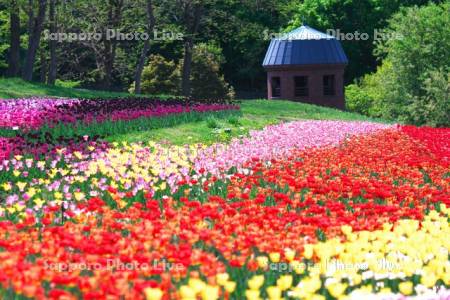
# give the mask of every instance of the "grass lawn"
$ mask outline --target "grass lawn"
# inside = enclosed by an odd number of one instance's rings
[[[125,134],[108,136],[106,140],[119,142],[122,141],[132,142],[153,140],[160,141],[166,141],[180,145],[187,143],[205,143],[224,142],[236,136],[247,134],[250,129],[260,129],[270,124],[274,124],[282,122],[305,119],[350,120],[382,122],[386,122],[383,120],[372,119],[358,114],[307,104],[295,102],[279,100],[246,100],[241,103],[242,114],[239,116],[232,116],[228,118],[208,118],[202,121],[186,123],[166,128],[138,131]]]
[[[112,134],[106,135],[107,141],[118,142],[124,141],[133,142],[154,140],[168,142],[179,145],[187,143],[203,143],[210,144],[216,142],[225,142],[236,136],[245,135],[252,129],[260,129],[268,125],[283,122],[306,119],[353,120],[387,122],[383,120],[374,119],[354,113],[345,112],[335,109],[296,102],[277,100],[244,100],[241,104],[241,113],[237,114],[233,113],[228,116],[226,114],[214,116],[210,114],[205,114],[201,121],[191,121],[187,120],[178,122],[158,122],[168,124],[158,129],[140,126],[138,130],[131,130],[125,134]],[[50,96],[84,98],[94,98],[98,97],[105,98],[131,96],[127,93],[100,91],[48,85],[32,82],[27,82],[17,78],[0,78],[0,98],[14,98],[38,96]],[[169,97],[163,95],[159,97]]]
[[[112,92],[97,90],[93,90],[56,86],[52,86],[40,83],[25,81],[19,78],[0,78],[0,99],[32,97],[35,96],[51,96],[72,98],[101,98],[124,97],[130,96],[130,93],[120,92]],[[158,97],[167,98],[164,94]],[[152,95],[146,95],[150,97]]]

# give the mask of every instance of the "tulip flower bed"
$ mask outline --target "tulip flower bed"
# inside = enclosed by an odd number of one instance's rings
[[[235,105],[224,103],[210,103],[206,104],[198,102],[188,102],[182,99],[164,100],[140,98],[108,99],[72,99],[42,98],[31,98],[27,99],[22,99],[0,100],[0,110],[2,117],[0,120],[0,128],[11,128],[15,127],[25,129],[38,129],[45,125],[52,127],[60,123],[101,123],[107,121],[132,120],[140,118],[158,117],[191,112],[205,112],[212,111],[235,110],[240,108]]]
[[[0,161],[13,155],[32,152],[36,154],[43,153],[54,145],[81,142],[88,137],[95,139],[113,134],[122,134],[127,132],[167,127],[183,123],[199,121],[209,117],[223,118],[233,115],[239,114],[239,106],[225,102],[202,102],[186,101],[182,99],[165,100],[138,98],[110,99],[53,99],[32,98],[28,99],[0,100]]]
[[[232,141],[230,145],[167,147],[154,143],[138,144],[103,144],[98,141],[88,141],[76,148],[56,149],[36,161],[24,154],[5,161],[0,167],[0,298],[75,299],[404,299],[450,299],[449,221],[450,215],[449,129],[416,128],[356,122],[322,121],[304,121],[271,126],[251,133],[248,138]]]

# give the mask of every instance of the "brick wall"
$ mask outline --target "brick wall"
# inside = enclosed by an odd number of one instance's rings
[[[345,107],[344,82],[344,71],[345,65],[309,65],[305,66],[295,66],[275,67],[267,68],[267,75],[268,99],[276,99],[272,97],[271,77],[280,77],[281,85],[281,94],[280,99],[284,99],[291,100],[344,109]],[[295,89],[294,78],[296,76],[308,76],[309,97],[296,97],[294,93]],[[335,75],[335,96],[324,95],[323,88],[323,75]]]

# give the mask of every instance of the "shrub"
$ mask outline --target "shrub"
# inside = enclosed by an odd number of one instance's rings
[[[421,7],[413,7],[403,10],[392,18],[386,31],[388,35],[400,37],[387,39],[377,46],[377,50],[392,66],[376,87],[384,93],[380,105],[383,117],[396,119],[417,125],[432,124],[439,126],[450,125],[450,119],[445,117],[448,113],[448,74],[450,70],[450,57],[447,52],[450,47],[450,17],[448,13],[450,9],[450,3],[448,2],[439,5],[431,4]]]
[[[218,128],[220,127],[219,123],[217,119],[213,117],[208,117],[206,121],[207,125],[208,128],[213,129]]]
[[[431,126],[450,126],[450,73],[442,69],[430,71],[429,77],[424,82],[425,95],[420,97],[416,97],[411,106],[408,107],[408,117],[407,121],[411,121],[413,123],[425,124]]]
[[[142,75],[141,89],[143,93],[150,94],[165,94],[178,95],[180,90],[180,85],[181,79],[179,70],[176,65],[174,61],[167,60],[160,55],[151,55],[149,59],[148,64],[144,69]],[[130,92],[134,92],[134,81],[129,90]]]
[[[432,4],[421,7],[413,7],[404,9],[390,20],[385,34],[391,38],[384,40],[377,45],[378,56],[384,60],[375,73],[367,75],[357,84],[347,86],[347,109],[376,117],[381,117],[419,125],[450,126],[449,109],[449,87],[450,57],[447,52],[450,47],[450,18],[448,12],[450,8],[449,2],[438,5]]]
[[[377,68],[377,72],[365,75],[362,79],[353,84],[348,85],[345,90],[346,102],[346,108],[351,111],[375,117],[380,117],[383,113],[383,102],[389,92],[388,84],[392,81],[386,79],[391,75],[392,64],[386,60],[385,60],[381,66]]]
[[[79,88],[81,85],[81,81],[64,80],[56,79],[55,84],[57,86],[67,88]]]
[[[234,99],[234,90],[225,80],[223,76],[220,72],[220,66],[224,60],[220,50],[217,46],[205,44],[200,44],[195,47],[193,53],[191,75],[191,94],[194,99]],[[181,62],[179,66],[183,66]]]

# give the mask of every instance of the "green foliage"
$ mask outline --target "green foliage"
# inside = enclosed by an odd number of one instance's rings
[[[450,3],[447,2],[439,5],[433,4],[421,7],[413,7],[404,9],[390,20],[385,33],[395,38],[387,39],[377,45],[377,53],[380,58],[384,58],[383,63],[376,73],[365,76],[358,85],[347,86],[347,105],[350,110],[366,114],[418,125],[449,126],[450,122],[449,84],[450,58],[447,51],[450,47]]]
[[[51,127],[46,125],[37,130],[32,130],[26,133],[15,131],[8,129],[0,129],[0,136],[10,137],[20,135],[26,135],[27,141],[44,143],[49,141],[55,143],[62,138],[73,140],[85,135],[92,137],[96,136],[105,137],[116,135],[120,135],[134,132],[135,133],[144,130],[152,130],[176,126],[182,124],[202,121],[203,120],[215,120],[218,127],[218,120],[227,118],[234,115],[239,115],[241,112],[234,110],[224,110],[222,111],[200,112],[189,112],[164,116],[158,117],[143,117],[131,120],[121,120],[115,121],[107,120],[103,122],[84,123],[80,122],[73,124],[69,124],[59,123]]]
[[[221,49],[214,45],[208,44],[200,44],[194,47],[192,62],[191,81],[192,97],[195,99],[224,99],[222,98],[230,99],[234,98],[234,89],[228,84],[220,73],[220,63],[224,60]]]
[[[8,10],[6,10],[0,9],[0,73],[5,72],[8,66],[7,63],[7,54],[9,47],[9,17]],[[0,8],[2,8],[3,4],[0,4]]]
[[[450,122],[450,73],[446,72],[442,69],[437,70],[430,71],[429,78],[424,79],[424,85],[425,95],[421,97],[417,97],[412,101],[411,105],[407,107],[409,115],[414,123],[425,124],[431,126],[449,126]]]
[[[207,118],[206,123],[207,123],[207,127],[211,129],[214,129],[219,127],[219,124],[217,119],[212,117],[208,117],[210,118]]]
[[[241,125],[239,118],[237,117],[231,116],[233,117],[228,118],[228,123],[234,126],[238,126]]]
[[[180,72],[176,65],[174,61],[170,61],[166,59],[160,55],[153,55],[149,57],[148,65],[144,69],[142,74],[142,78],[141,87],[143,93],[163,93],[175,95],[179,94],[179,91],[181,79]],[[134,82],[130,89],[130,92],[134,92]]]
[[[379,117],[382,115],[383,103],[387,90],[379,87],[384,85],[388,82],[392,82],[392,80],[387,80],[391,74],[392,64],[385,60],[382,65],[377,68],[377,72],[366,75],[355,83],[345,87],[346,108],[350,111],[359,113],[375,117]]]
[[[129,132],[125,134],[115,135],[108,137],[109,141],[121,141],[136,142],[145,140],[166,141],[179,145],[183,145],[187,143],[202,143],[209,144],[217,142],[224,141],[247,134],[250,130],[257,129],[261,129],[266,126],[283,122],[306,119],[329,120],[352,120],[380,122],[386,122],[383,120],[371,118],[359,114],[346,112],[340,110],[313,105],[297,102],[278,100],[246,100],[241,102],[241,112],[234,113],[225,118],[214,117],[217,122],[217,128],[212,128],[206,119],[202,121],[198,122],[183,123],[175,126],[158,129],[137,131]],[[232,119],[238,119],[239,125],[229,126],[236,121],[229,121]]]
[[[368,40],[343,40],[342,45],[349,59],[349,64],[346,70],[346,76],[350,81],[367,73],[375,70],[377,65],[376,57],[373,55],[375,30],[379,30],[385,27],[390,16],[397,12],[401,6],[421,5],[426,4],[429,0],[409,0],[397,1],[375,0],[306,0],[299,2],[295,10],[295,17],[288,28],[289,30],[301,26],[304,20],[308,25],[324,31],[329,29],[338,30],[342,33],[366,33],[370,36]]]
[[[223,76],[220,72],[220,66],[224,59],[221,48],[214,44],[206,44],[200,43],[194,47],[191,69],[191,94],[194,99],[230,99],[234,98],[234,91],[225,80]],[[177,65],[174,61],[168,60],[159,55],[152,55],[149,60],[148,65],[143,69],[141,88],[144,93],[155,93],[160,92],[168,94],[176,95],[180,93],[181,76],[182,61]],[[134,92],[134,82],[130,88],[130,92]]]
[[[433,77],[449,77],[445,75],[436,75],[436,72],[449,74],[450,68],[450,57],[448,53],[450,45],[450,2],[439,5],[431,4],[420,8],[414,7],[404,10],[393,17],[386,31],[389,34],[395,34],[402,37],[398,39],[389,39],[378,45],[377,49],[381,55],[386,55],[385,59],[393,63],[388,84],[379,87],[386,89],[386,97],[383,102],[386,107],[384,115],[388,117],[398,118],[407,122],[419,125],[437,123],[432,119],[435,114],[426,112],[427,108],[421,105],[428,103],[443,103],[437,106],[442,107],[444,102],[448,102],[448,95],[446,100],[445,93],[436,93],[428,82]],[[449,110],[449,105],[443,111]],[[439,96],[445,97],[438,100]],[[450,119],[446,119],[449,125]]]
[[[373,102],[373,98],[371,98],[368,92],[355,83],[356,84],[351,84],[345,87],[346,107],[349,111],[355,112],[367,115],[369,115],[369,110]]]
[[[59,87],[68,88],[76,88],[80,87],[81,83],[81,81],[77,81],[63,80],[58,79],[55,81],[55,85]]]
[[[93,90],[73,88],[57,86],[53,86],[32,82],[27,82],[18,78],[0,78],[0,99],[15,98],[20,98],[38,96],[53,96],[64,97],[87,98],[114,98],[131,96],[128,93]],[[166,99],[173,97],[170,95],[141,95],[147,97],[154,97]]]

